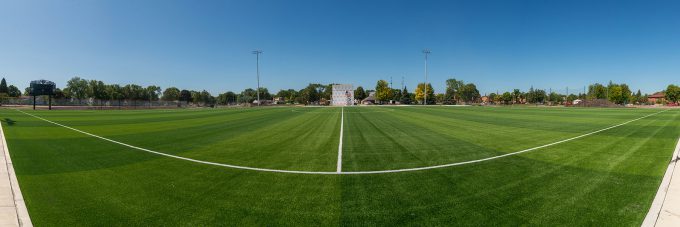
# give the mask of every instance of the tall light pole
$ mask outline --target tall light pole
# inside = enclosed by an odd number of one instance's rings
[[[251,52],[256,55],[257,63],[256,62],[257,66],[257,98],[258,106],[260,106],[260,92],[259,69],[259,55],[263,52],[260,50],[255,50]]]
[[[432,52],[427,48],[422,51],[425,55],[425,74],[424,91],[424,100],[423,105],[426,105],[427,95],[427,82],[428,70],[427,65],[428,55]]]

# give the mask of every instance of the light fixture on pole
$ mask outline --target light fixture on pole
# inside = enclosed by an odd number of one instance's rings
[[[257,62],[256,65],[257,63],[256,69],[257,67],[257,103],[259,107],[260,105],[260,92],[259,69],[259,55],[263,52],[260,50],[256,50],[252,51],[253,52],[251,53],[256,55]]]
[[[425,55],[425,77],[424,88],[424,92],[423,105],[426,105],[427,103],[427,81],[428,71],[427,64],[428,56],[431,52],[429,48],[428,50],[427,48],[422,51]]]

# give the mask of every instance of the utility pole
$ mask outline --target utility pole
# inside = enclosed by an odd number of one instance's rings
[[[390,76],[390,89],[393,89],[393,83],[392,76]]]
[[[402,92],[404,88],[404,76],[402,76],[401,87]]]
[[[425,55],[425,74],[424,91],[424,96],[423,101],[424,99],[423,105],[426,105],[427,103],[427,84],[428,70],[427,65],[428,55],[432,52],[427,48],[422,51]]]
[[[255,50],[251,52],[256,55],[257,62],[256,65],[257,63],[256,69],[257,67],[257,98],[258,106],[260,106],[260,82],[259,77],[260,79],[259,66],[259,55],[263,52],[260,50]]]
[[[392,76],[390,76],[390,98],[391,96],[390,101],[391,99],[390,104],[394,104],[392,103],[396,100],[393,100],[394,96],[393,93],[394,95],[393,90],[393,83]]]

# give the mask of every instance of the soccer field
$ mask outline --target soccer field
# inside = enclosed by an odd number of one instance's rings
[[[101,111],[43,111],[0,109],[0,116],[16,173],[34,225],[193,225],[310,225],[314,226],[415,224],[420,225],[594,225],[639,226],[648,210],[680,134],[680,110],[616,108],[609,109],[508,107],[432,107],[256,108]]]

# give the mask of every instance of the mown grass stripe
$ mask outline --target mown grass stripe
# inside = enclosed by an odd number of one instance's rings
[[[238,169],[268,172],[303,174],[323,174],[327,175],[334,174],[377,174],[390,173],[407,172],[434,169],[477,163],[515,155],[543,148],[552,146],[584,137],[604,131],[619,127],[636,121],[668,111],[669,109],[664,110],[653,113],[615,125],[588,133],[551,143],[523,150],[495,156],[475,160],[438,165],[422,167],[387,170],[365,171],[358,171],[344,172],[336,171],[332,172],[324,171],[310,171],[284,170],[252,167],[233,165],[199,160],[155,151],[135,146],[110,139],[93,134],[77,129],[55,122],[46,119],[17,109],[14,109],[20,112],[38,119],[87,135],[107,141],[135,149],[155,154],[178,159],[197,163]]]

